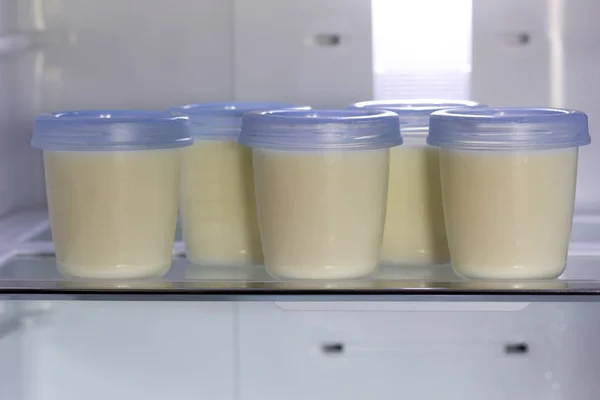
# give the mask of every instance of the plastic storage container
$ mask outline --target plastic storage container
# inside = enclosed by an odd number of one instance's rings
[[[389,160],[389,148],[401,144],[398,116],[390,112],[369,110],[340,110],[336,111],[288,111],[249,113],[244,116],[241,143],[253,148],[254,167],[258,214],[266,266],[270,273],[276,277],[307,279],[336,279],[362,277],[371,273],[378,264],[384,224],[388,182]]]
[[[171,111],[189,116],[194,145],[184,151],[182,174],[181,217],[183,236],[187,257],[194,264],[217,266],[233,266],[263,264],[263,257],[256,213],[251,150],[237,143],[241,128],[241,120],[244,113],[251,111],[261,111],[295,107],[294,105],[285,103],[208,103],[206,104],[193,104],[175,108]]]
[[[444,221],[439,173],[439,163],[437,149],[427,146],[426,142],[429,126],[429,117],[432,112],[450,108],[479,106],[477,102],[465,101],[455,101],[422,99],[424,100],[402,100],[370,101],[355,103],[352,108],[382,109],[394,112],[399,115],[404,145],[392,149],[390,163],[390,176],[387,213],[381,253],[383,263],[392,264],[416,265],[431,264],[445,264],[450,262]]]
[[[440,168],[446,225],[453,268],[459,274],[470,278],[519,279],[554,278],[564,271],[573,216],[576,180],[578,147],[590,143],[587,116],[581,112],[557,109],[525,108],[477,108],[439,111],[431,116],[428,144],[440,147]]]
[[[164,112],[140,111],[77,111],[42,115],[36,119],[32,146],[43,150],[48,201],[52,232],[58,264],[63,274],[74,277],[106,279],[122,279],[160,276],[170,268],[178,205],[181,148],[191,144],[186,117],[176,117]]]

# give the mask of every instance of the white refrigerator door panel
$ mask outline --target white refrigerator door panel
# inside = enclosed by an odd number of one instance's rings
[[[235,51],[234,68],[236,99],[246,101],[288,101],[320,107],[343,107],[354,101],[369,99],[372,95],[371,18],[371,3],[367,0],[305,0],[301,1],[279,0],[238,0],[235,9]]]
[[[0,302],[0,400],[25,400],[25,378],[26,370],[24,366],[22,331],[19,328],[19,321],[4,310],[7,304],[6,302]]]
[[[589,393],[591,382],[578,378],[578,367],[597,368],[596,348],[584,348],[576,343],[577,331],[583,327],[575,323],[590,317],[597,308],[586,308],[577,320],[577,305],[533,303],[512,311],[463,311],[393,311],[383,303],[373,303],[373,308],[380,306],[380,311],[372,309],[366,312],[353,311],[332,303],[319,303],[323,310],[311,304],[304,311],[301,307],[290,307],[295,303],[286,303],[282,306],[262,302],[239,304],[240,396],[242,400],[267,400],[285,398],[290,400],[325,399],[406,398],[424,400],[439,398],[462,400],[489,399],[501,400],[558,399],[564,395]],[[528,352],[507,354],[505,346],[524,343],[528,346]],[[594,400],[594,396],[582,395],[577,399]]]
[[[232,0],[177,1],[177,6],[163,0],[54,0],[45,2],[31,2],[31,15],[41,14],[33,19],[39,19],[50,43],[41,50],[41,59],[35,60],[37,67],[26,72],[34,73],[40,87],[37,102],[41,111],[64,109],[99,108],[160,108],[193,101],[214,101],[230,99],[232,92],[231,79],[232,57]],[[36,11],[37,3],[42,3],[42,11]],[[24,77],[19,81],[28,81]]]
[[[547,21],[543,11],[545,0],[473,0],[473,9],[472,97],[481,102],[492,105],[527,106],[548,104],[549,90],[548,42],[545,38]],[[521,33],[530,35],[530,42],[525,45],[519,41]]]
[[[62,301],[50,302],[46,315],[23,335],[25,342],[23,356],[27,363],[26,383],[30,396],[24,400],[123,400],[130,399],[163,400],[173,398],[184,400],[210,399],[233,400],[236,387],[235,376],[234,305],[229,303],[167,302],[104,302]]]

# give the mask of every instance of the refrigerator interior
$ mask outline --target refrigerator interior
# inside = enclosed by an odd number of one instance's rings
[[[401,71],[417,71],[420,75],[390,75],[377,81],[377,60],[396,49],[393,43],[373,42],[378,26],[369,0],[177,0],[59,0],[0,0],[0,280],[44,279],[62,284],[57,271],[46,264],[52,249],[45,200],[41,153],[29,147],[33,119],[37,114],[54,110],[122,107],[160,109],[189,102],[266,100],[289,101],[321,107],[339,107],[375,96],[398,96],[406,82],[431,83],[431,93],[464,95],[491,105],[559,106],[582,109],[590,115],[593,144],[581,150],[577,202],[569,266],[563,278],[596,281],[600,278],[600,193],[595,177],[600,157],[595,131],[600,115],[595,76],[600,61],[599,30],[592,21],[600,7],[594,0],[565,0],[474,0],[466,15],[451,15],[452,7],[437,14],[472,21],[472,53],[442,71],[411,65]],[[464,301],[352,302],[257,301],[241,302],[177,301],[83,301],[69,295],[49,300],[35,297],[0,301],[0,400],[161,399],[169,397],[255,400],[393,397],[462,399],[597,399],[599,394],[600,347],[595,339],[600,335],[599,305],[592,297],[488,301],[484,295]],[[372,0],[380,12],[410,12],[409,0]],[[419,50],[439,41],[399,29],[398,37],[421,42]],[[180,259],[167,279],[185,279],[190,270]],[[417,16],[398,18],[403,26],[442,2],[420,0],[424,5]],[[461,86],[439,88],[450,77]],[[184,248],[177,242],[173,254],[180,257]],[[440,24],[431,14],[428,27]],[[471,48],[470,38],[458,48]],[[431,57],[429,66],[444,61]]]

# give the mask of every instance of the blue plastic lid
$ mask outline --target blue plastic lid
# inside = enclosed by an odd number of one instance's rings
[[[292,109],[309,110],[310,107],[286,103],[254,102],[238,102],[226,103],[211,103],[191,104],[173,108],[168,111],[186,115],[189,117],[191,134],[194,139],[213,140],[237,140],[240,134],[242,121],[242,117],[245,113],[255,111],[267,111],[285,109]]]
[[[82,151],[125,150],[143,150],[176,148],[190,146],[193,142],[190,136],[187,122],[188,118],[184,116],[175,116],[170,113],[161,111],[115,110],[93,110],[88,111],[68,111],[41,115],[35,119],[34,132],[31,142],[32,147],[47,150]]]
[[[429,126],[429,120],[430,116],[433,112],[447,109],[463,107],[484,107],[481,104],[471,101],[448,100],[436,99],[408,99],[404,100],[392,100],[370,101],[359,102],[352,105],[351,108],[359,108],[378,109],[390,111],[398,114],[403,135],[416,135],[426,137]]]
[[[391,147],[402,144],[399,121],[397,115],[389,111],[373,110],[350,110],[286,110],[249,113],[243,116],[242,132],[239,139],[240,143],[251,147],[281,150],[350,150],[377,149]]]
[[[427,143],[433,146],[462,149],[489,150],[508,150],[553,149],[582,146],[592,142],[589,135],[587,115],[583,112],[563,109],[541,108],[462,108],[435,112],[431,117],[429,133]]]

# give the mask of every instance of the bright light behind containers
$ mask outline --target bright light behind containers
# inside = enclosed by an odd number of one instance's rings
[[[369,110],[314,110],[310,111],[285,111],[249,113],[244,116],[240,143],[252,147],[254,162],[258,214],[266,267],[272,275],[284,278],[309,279],[341,279],[362,277],[373,272],[378,264],[385,214],[389,166],[389,148],[402,143],[397,115],[389,112]]]
[[[444,219],[440,184],[438,150],[427,146],[426,141],[431,113],[444,109],[462,107],[485,107],[475,102],[425,99],[405,100],[367,101],[353,104],[350,109],[379,109],[393,112],[398,115],[405,145],[392,149],[390,164],[390,180],[388,194],[388,204],[381,256],[383,262],[389,264],[444,264],[450,262]]]
[[[434,113],[431,118],[428,144],[439,147],[442,191],[450,251],[454,270],[463,276],[486,279],[541,279],[558,277],[565,269],[574,208],[578,147],[590,143],[587,117],[584,113],[570,110],[535,108],[484,108],[447,110]]]
[[[172,108],[171,112],[188,116],[194,145],[184,151],[182,172],[181,211],[182,230],[188,259],[195,264],[217,266],[250,265],[263,263],[262,249],[257,221],[253,179],[253,170],[251,150],[237,143],[241,128],[243,115],[248,112],[281,109],[298,109],[307,110],[311,108],[285,103],[239,103],[217,103],[193,104]]]

